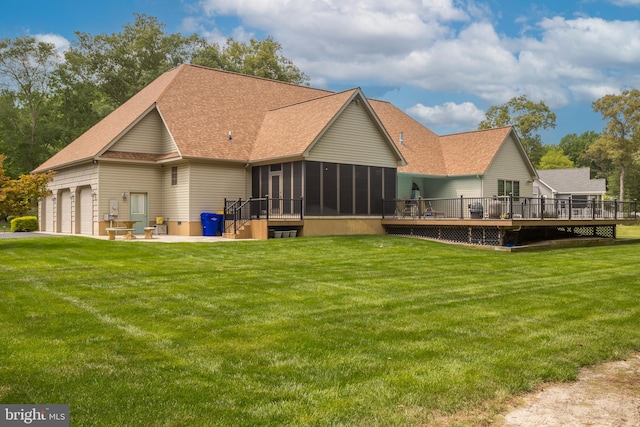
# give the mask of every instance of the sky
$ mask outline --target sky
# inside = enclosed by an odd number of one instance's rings
[[[567,134],[591,131],[601,132],[604,124],[600,114],[593,111],[592,102],[607,94],[617,94],[626,89],[640,88],[640,0],[391,0],[85,0],[3,0],[0,4],[0,38],[13,38],[28,35],[51,42],[63,49],[75,40],[75,33],[108,34],[121,32],[123,25],[134,22],[134,12],[154,16],[165,25],[167,33],[198,34],[213,42],[223,43],[229,37],[242,41],[271,36],[282,45],[282,53],[310,78],[310,86],[337,91],[360,87],[367,97],[391,102],[436,133],[443,135],[476,129],[489,107],[503,104],[515,96],[525,95],[532,101],[543,101],[557,116],[555,129],[541,132],[544,144],[556,144]]]

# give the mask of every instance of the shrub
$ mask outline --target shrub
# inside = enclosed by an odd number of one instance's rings
[[[15,218],[11,220],[11,232],[21,232],[38,231],[38,220],[36,216],[25,216],[21,217]]]

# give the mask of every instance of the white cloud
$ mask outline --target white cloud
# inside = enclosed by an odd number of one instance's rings
[[[472,102],[466,102],[459,104],[451,102],[447,102],[442,105],[431,107],[421,104],[417,104],[407,109],[407,113],[429,126],[462,129],[467,129],[476,127],[480,121],[485,120],[485,112],[479,109]]]
[[[272,35],[284,47],[284,53],[315,82],[346,81],[362,81],[382,85],[410,85],[438,92],[452,91],[472,94],[493,104],[502,103],[514,96],[525,94],[532,100],[543,100],[552,108],[562,107],[575,100],[592,100],[605,89],[640,85],[640,21],[609,21],[599,18],[582,17],[573,19],[551,16],[536,23],[528,20],[526,31],[509,35],[497,29],[493,20],[495,16],[482,2],[449,0],[361,0],[357,2],[335,0],[201,0],[201,7],[210,21],[223,16],[235,16],[241,23],[230,36],[247,38],[254,32]],[[640,4],[640,0],[617,0],[618,4],[631,5]]]
[[[635,6],[640,5],[640,0],[611,0],[611,4],[612,3],[618,6]]]
[[[70,43],[67,39],[62,36],[55,34],[37,34],[33,36],[36,40],[43,42],[49,43],[54,45],[58,51],[58,52],[63,53],[70,48]]]

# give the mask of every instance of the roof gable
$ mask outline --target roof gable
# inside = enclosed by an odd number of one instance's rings
[[[314,143],[317,139],[338,114],[348,100],[352,97],[356,90],[330,95],[268,111],[261,126],[249,160],[255,161],[292,156],[301,157]]]
[[[474,131],[443,136],[440,139],[444,159],[446,167],[447,175],[451,176],[464,175],[480,175],[485,173],[512,129],[511,127],[503,127],[494,129]]]
[[[183,157],[231,160],[246,162],[250,158],[254,143],[257,139],[267,112],[284,106],[288,106],[333,94],[332,92],[265,79],[194,66],[187,66],[158,102],[158,107]]]
[[[135,123],[151,109],[156,101],[179,73],[179,67],[165,73],[151,83],[137,94],[111,113],[37,168],[34,172],[40,172],[92,159],[123,134]]]

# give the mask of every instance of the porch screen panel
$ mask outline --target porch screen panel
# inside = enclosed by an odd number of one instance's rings
[[[396,199],[397,179],[397,170],[394,168],[384,168],[384,200],[388,201]],[[393,215],[395,208],[392,203],[388,203],[384,205],[386,209],[385,214],[388,215]]]
[[[383,183],[383,168],[379,167],[371,167],[370,170],[370,214],[382,214]]]
[[[293,199],[300,199],[303,195],[303,166],[302,162],[296,162],[292,164],[293,168]]]
[[[286,215],[292,212],[292,200],[291,202],[292,194],[292,163],[285,163],[282,168],[283,174],[283,200],[284,198],[283,206],[283,210]]]
[[[258,167],[253,167],[252,170],[252,197],[256,198],[260,197],[260,168]]]
[[[322,192],[323,196],[322,203],[322,213],[326,215],[336,215],[338,211],[338,190],[337,186],[338,182],[338,165],[334,163],[322,163],[322,177],[323,183]]]
[[[339,169],[339,173],[340,187],[339,185],[340,214],[350,215],[354,213],[353,206],[353,195],[354,193],[353,188],[354,184],[353,173],[354,166],[342,164]]]
[[[356,214],[363,214],[365,215],[369,213],[369,168],[366,166],[355,165],[355,192]]]
[[[264,197],[269,194],[269,174],[270,166],[266,165],[268,166],[262,166],[260,176],[261,174],[261,179],[260,192],[259,197]]]
[[[318,215],[322,213],[321,206],[321,164],[317,162],[307,162],[306,165],[305,181],[306,189],[306,195],[305,199],[306,205],[306,213],[312,215]]]

